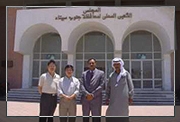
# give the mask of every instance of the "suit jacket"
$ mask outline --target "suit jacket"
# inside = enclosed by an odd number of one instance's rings
[[[98,70],[97,67],[94,71],[93,70],[94,74],[91,80],[89,82],[89,79],[87,75],[87,74],[89,71],[90,70],[86,70],[86,71],[82,73],[82,77],[80,81],[81,81],[81,90],[83,94],[83,96],[87,96],[85,95],[92,93],[94,95],[94,99],[97,97],[101,97],[104,84],[104,72],[100,70]]]

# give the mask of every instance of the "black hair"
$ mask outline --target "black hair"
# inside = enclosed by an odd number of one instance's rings
[[[65,71],[67,68],[71,68],[74,72],[74,70],[73,66],[68,64],[68,65],[65,66]]]
[[[87,63],[88,63],[92,60],[94,60],[96,63],[96,59],[95,58],[91,58],[89,59],[88,59]]]
[[[52,63],[56,65],[55,61],[54,60],[50,60],[47,65],[48,65],[48,66]]]

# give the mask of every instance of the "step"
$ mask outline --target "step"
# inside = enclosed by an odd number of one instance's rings
[[[174,96],[175,98],[173,91],[151,91],[145,91],[137,90],[139,91],[135,91],[134,96],[133,104],[136,105],[173,105],[174,103]],[[26,89],[11,89],[8,94],[8,101],[16,101],[33,102],[39,102],[40,100],[40,95],[37,88],[30,88]],[[103,98],[103,105],[105,102],[105,91],[102,92]],[[77,103],[80,104],[81,94],[80,95],[77,99]],[[59,102],[59,97],[58,100]]]
[[[134,97],[138,96],[139,97],[148,97],[146,96],[151,97],[161,97],[174,96],[174,94],[172,93],[134,93]],[[16,95],[21,94],[39,94],[38,91],[9,91],[8,95],[14,94],[18,94]],[[101,93],[103,94],[104,97],[105,95],[105,93]]]
[[[33,94],[32,93],[36,94],[34,93],[39,94],[39,92],[33,91],[9,91],[8,94],[13,94],[17,93],[24,94],[31,94],[29,93]],[[170,94],[163,93],[161,93],[151,94],[153,93],[143,94],[144,93],[140,94],[134,93],[134,95],[144,95],[142,96],[149,95],[175,95],[171,93],[172,94],[168,93]],[[102,93],[102,95],[105,95],[105,93]],[[81,93],[80,94],[81,96]]]
[[[166,100],[170,101],[168,100],[174,101],[174,100],[173,96],[172,98],[159,98],[153,97],[155,98],[141,97],[136,97],[132,99],[135,100]],[[15,95],[10,95],[12,96],[8,96],[8,98],[29,98],[36,99],[40,99],[40,95],[38,96],[29,95],[29,96]],[[77,100],[80,100],[82,98],[78,97]],[[101,99],[105,100],[105,98],[103,98]],[[59,100],[59,97],[58,98]]]
[[[174,102],[174,100],[168,99],[135,99],[132,101],[137,102]],[[40,100],[40,98],[26,97],[27,98],[17,97],[10,97],[12,98],[7,98],[8,102],[10,100],[22,99],[27,100],[27,99],[34,100]],[[80,99],[77,99],[77,101],[80,101]],[[104,99],[103,101],[105,101]],[[59,99],[58,98],[58,100],[59,100]]]
[[[8,94],[8,98],[12,97],[15,98],[17,97],[22,98],[40,98],[40,95],[38,94],[25,94],[27,95],[23,94],[24,95],[20,94]],[[144,97],[140,96],[134,96],[134,99],[173,99],[174,101],[174,97],[172,96],[165,97],[167,96],[163,97],[149,96],[151,97],[147,96]],[[80,96],[78,97],[77,98],[77,99],[81,99],[81,96]],[[101,98],[104,99],[105,99],[105,97]]]
[[[168,95],[164,94],[147,94],[149,95],[138,94],[140,95],[134,94],[134,97],[138,97],[136,96],[141,97],[166,97]],[[169,94],[172,96],[174,95]]]
[[[32,88],[25,89],[21,88],[23,89],[10,89],[10,91],[38,91],[38,89],[30,89]]]
[[[137,106],[142,105],[142,106],[145,105],[174,105],[174,102],[150,102],[152,103],[146,102],[147,103],[143,102],[137,102],[133,103],[134,106],[139,105]]]
[[[140,100],[134,100],[132,101],[139,102],[174,102],[174,100],[166,100],[162,99],[160,100],[156,100],[150,99],[152,100],[148,99],[144,99],[146,100],[138,99]]]
[[[133,92],[138,93],[174,93],[174,91],[170,91],[156,90],[136,90]],[[12,89],[9,91],[38,91],[38,88],[22,88],[20,89]],[[103,90],[103,93],[105,93],[105,90]]]
[[[38,94],[31,94],[19,93],[12,93],[7,95],[8,97],[11,96],[40,96],[39,92]]]
[[[34,93],[38,93],[40,92],[33,90],[35,91],[31,90],[11,90],[7,93],[14,93],[19,92],[17,93],[21,92],[19,93],[27,92]]]
[[[174,102],[138,102],[134,101],[133,104],[134,105],[174,105]],[[28,102],[36,102],[37,103],[38,102],[39,104],[40,100],[36,99],[32,99],[34,100],[30,99],[10,99],[7,101],[15,101]],[[80,104],[80,101],[77,101],[77,104]],[[105,102],[103,102],[103,105],[105,105]],[[59,103],[59,101],[56,102]]]

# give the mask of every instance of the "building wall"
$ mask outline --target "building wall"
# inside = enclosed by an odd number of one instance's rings
[[[8,35],[14,35],[7,40],[11,43],[8,50],[11,56],[7,56],[9,60],[13,60],[14,64],[13,68],[9,68],[8,74],[9,76],[8,78],[11,83],[13,87],[21,87],[22,81],[25,82],[24,88],[29,86],[28,82],[32,79],[31,77],[32,63],[31,58],[33,46],[39,36],[40,37],[43,33],[52,32],[59,33],[61,37],[62,41],[62,51],[68,54],[68,63],[76,63],[69,59],[74,59],[73,55],[75,52],[76,44],[79,38],[84,34],[88,32],[96,30],[101,31],[108,35],[112,40],[114,44],[115,48],[115,56],[121,56],[122,41],[127,35],[133,31],[138,30],[148,30],[156,34],[160,40],[162,45],[164,57],[165,58],[164,67],[164,81],[165,81],[163,85],[167,88],[171,85],[171,76],[172,71],[170,71],[172,63],[172,56],[170,56],[169,51],[174,51],[174,37],[173,35],[174,31],[173,27],[174,23],[173,18],[173,8],[167,9],[163,8],[157,9],[144,9],[146,15],[141,14],[139,17],[139,9],[133,10],[129,8],[128,10],[133,13],[133,19],[122,20],[116,21],[109,20],[105,21],[99,20],[85,20],[73,22],[67,22],[55,21],[54,18],[57,15],[61,13],[55,9],[47,9],[49,10],[43,9],[25,10],[19,11],[17,15],[16,32],[14,38],[15,20],[15,13],[12,8],[8,13],[10,16],[8,22],[11,25],[7,28],[13,28],[12,31],[8,31]],[[81,14],[84,9],[74,10],[71,14],[71,11],[65,11],[68,9],[64,9],[60,11],[63,13],[67,13],[70,15]],[[19,73],[19,75],[16,74],[17,79],[13,79],[14,75],[13,72]],[[105,8],[102,12],[108,12]],[[16,66],[17,62],[22,65]],[[17,44],[15,46],[13,41]],[[15,52],[13,52],[13,45],[14,49]],[[20,53],[14,53],[18,51]],[[23,61],[25,62],[23,65]],[[31,19],[36,18],[38,19]]]
[[[150,7],[146,8],[127,8],[112,8],[112,11],[118,11],[117,14],[122,15],[127,12],[132,12],[133,16],[132,18],[125,18],[124,20],[110,19],[105,20],[95,19],[84,19],[80,21],[76,20],[77,21],[65,21],[55,20],[55,17],[60,14],[63,16],[70,16],[81,15],[84,9],[82,8],[61,8],[61,12],[58,11],[58,9],[43,9],[25,10],[19,11],[17,15],[16,32],[17,32],[15,38],[16,43],[15,47],[15,51],[25,54],[31,53],[32,48],[33,44],[36,40],[39,35],[37,34],[43,34],[43,32],[41,33],[38,31],[50,32],[52,31],[60,34],[62,41],[62,51],[73,52],[74,46],[82,35],[90,31],[96,30],[101,31],[108,35],[114,42],[115,50],[121,50],[122,46],[122,42],[126,35],[133,31],[140,30],[146,30],[152,32],[160,38],[163,50],[163,53],[167,53],[171,50],[174,50],[174,27],[173,29],[174,23],[174,14],[173,16],[174,11],[173,7],[153,8]],[[113,12],[108,12],[108,9],[104,7],[101,11],[103,15],[107,14],[113,14]],[[139,11],[143,9],[145,11],[139,15]],[[35,35],[28,36],[28,32]],[[26,45],[26,49],[21,47]],[[39,19],[32,19],[32,17],[37,18]],[[30,39],[32,41],[26,41]],[[22,42],[20,41],[22,37]],[[68,44],[71,43],[71,45]],[[22,25],[23,22],[23,27]]]
[[[23,68],[22,64],[23,60],[23,55],[19,53],[13,51],[14,49],[13,45],[14,45],[15,28],[16,14],[17,8],[8,8],[8,41],[8,60],[12,60],[13,62],[13,66],[12,68],[8,68],[8,82],[10,83],[10,87],[13,88],[21,88],[22,86],[22,74]],[[180,12],[178,11],[176,11],[176,25],[177,45],[179,45],[180,45],[179,40],[178,34],[180,31],[179,32],[180,24],[179,22],[180,18]],[[177,74],[180,74],[179,71],[180,70],[176,70],[176,82],[178,85],[176,87],[179,85],[179,82],[177,82],[177,79],[180,79],[180,76],[178,75]],[[179,61],[180,59],[180,57],[178,55],[178,51],[176,51],[176,61]],[[173,74],[173,68],[172,66],[171,69],[171,76],[175,76]],[[175,62],[173,60],[173,54],[171,54],[171,62]],[[171,77],[171,82],[173,85],[173,77]],[[178,67],[178,65],[176,62],[176,67]],[[2,71],[5,69],[1,67],[2,68],[1,72]],[[171,63],[171,66],[174,64],[172,63]],[[4,47],[6,46],[1,46]],[[176,46],[178,47],[180,46]],[[5,76],[4,74],[3,76]],[[172,88],[173,90],[173,87]]]
[[[22,63],[23,59],[22,54],[20,54],[16,52],[14,52],[14,46],[15,30],[16,14],[16,13],[18,9],[16,8],[8,8],[7,11],[7,16],[8,14],[7,21],[7,41],[8,53],[7,60],[12,61],[13,61],[13,66],[8,68],[7,69],[7,81],[9,82],[10,86],[10,88],[21,88],[22,84]]]
[[[166,5],[170,6],[171,5],[176,6],[177,9],[180,10],[180,7],[179,0],[1,0],[0,3],[2,5],[7,6],[5,5],[14,6],[26,6],[30,5],[30,6],[34,5],[49,6],[82,6],[126,6],[145,5],[151,6],[153,5],[157,6],[162,5]]]
[[[175,64],[175,72],[176,90],[179,86],[180,88],[180,69],[179,71],[180,63],[179,65],[180,59],[180,48],[179,50],[180,44],[180,7],[179,0],[159,0],[162,1],[161,4],[158,4],[159,5],[171,5],[176,6],[176,29],[175,27],[176,33],[177,43],[176,47],[175,56],[176,63]],[[75,3],[79,6],[80,2],[76,2],[72,3],[71,1],[83,1],[81,0],[52,0],[54,1],[46,0],[12,0],[1,0],[0,3],[0,4],[5,6],[7,5],[11,6],[10,5],[16,6],[16,5],[20,6],[25,5],[53,5],[57,6],[58,5],[62,5],[67,4],[65,5],[69,6]],[[127,3],[127,1],[132,1],[130,0],[115,0],[115,5],[121,6],[126,5],[132,5],[136,4],[137,5],[141,3],[136,3],[130,2],[132,3]],[[16,81],[13,79],[16,79],[16,77],[12,77],[14,76],[12,72],[9,74],[8,81],[13,83],[18,82],[22,79],[23,78],[19,78],[18,77]],[[5,79],[5,68],[1,67],[0,68],[0,79],[3,80]],[[14,61],[15,60],[20,57],[22,58],[22,56],[17,53],[15,53],[12,50],[10,50],[11,55],[12,54],[14,53]],[[2,18],[0,21],[0,25],[1,29],[4,28],[5,28],[5,23]],[[0,56],[1,54],[0,60],[3,61],[4,61],[5,58],[4,57],[5,53],[1,51],[0,52]],[[5,41],[1,41],[1,43],[0,48],[4,50],[5,47],[4,44]],[[142,0],[141,6],[142,5],[149,5],[149,2]],[[0,34],[1,40],[5,40],[5,34],[1,33]],[[96,0],[88,0],[90,1],[90,5],[95,5],[93,1],[98,1]],[[12,69],[13,68],[8,68],[9,72],[13,70],[15,72],[17,71]],[[15,85],[14,86],[18,86],[20,89],[21,83],[18,84],[20,85]],[[171,57],[171,62],[173,59],[171,55]],[[103,3],[104,6],[105,4],[105,2],[101,2]],[[171,74],[173,70],[174,69],[171,69]],[[3,11],[0,10],[1,14]],[[156,3],[152,5],[157,5]],[[17,72],[23,72],[21,71],[23,70],[19,71]],[[84,4],[88,4],[86,3],[81,3]],[[16,64],[17,66],[17,62],[16,60]],[[151,0],[147,0],[150,1],[151,3]],[[13,82],[11,81],[15,81],[16,82]],[[153,3],[154,0],[152,0]],[[59,4],[56,3],[59,2]],[[16,9],[13,10],[16,11]],[[19,73],[18,73],[18,74],[22,75]],[[108,0],[111,1],[113,0]],[[136,0],[131,0],[134,1]],[[54,3],[56,4],[51,4]],[[108,6],[109,2],[107,5]],[[18,63],[21,64],[23,63]],[[4,12],[3,14],[5,14]],[[12,27],[14,26],[10,26]],[[14,28],[10,28],[12,29]],[[21,68],[21,65],[20,66]]]

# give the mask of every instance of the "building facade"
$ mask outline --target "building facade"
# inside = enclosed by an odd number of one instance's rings
[[[55,7],[56,8],[28,9],[8,8],[10,14],[15,11],[11,9],[16,9],[16,12],[14,21],[14,41],[8,42],[9,46],[8,53],[9,62],[12,61],[12,57],[17,58],[18,56],[19,64],[8,68],[8,80],[13,87],[22,88],[28,88],[37,86],[39,76],[46,71],[46,67],[47,63],[50,59],[54,59],[57,63],[57,71],[62,77],[64,74],[64,66],[67,64],[72,64],[75,68],[74,75],[79,78],[81,77],[81,73],[87,68],[87,60],[92,57],[97,59],[97,67],[105,72],[106,80],[113,70],[111,66],[111,60],[115,57],[121,57],[125,62],[125,68],[131,73],[136,90],[174,90],[174,52],[175,48],[174,37],[175,29],[174,31],[175,7],[63,7],[59,8]],[[16,74],[16,69],[21,70],[20,74]],[[8,37],[10,38],[11,30],[8,30]],[[17,56],[14,56],[15,52]]]

